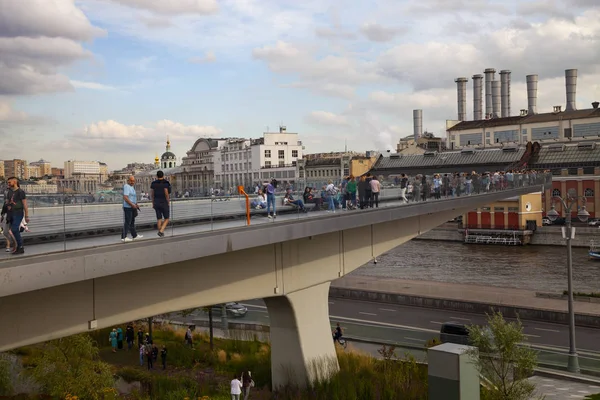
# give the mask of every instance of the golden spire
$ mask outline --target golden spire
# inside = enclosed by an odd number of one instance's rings
[[[167,140],[166,145],[167,143],[166,147],[166,151],[170,151],[170,141],[169,136],[167,136]]]

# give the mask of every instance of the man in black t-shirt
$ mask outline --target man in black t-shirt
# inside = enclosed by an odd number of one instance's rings
[[[20,230],[20,225],[24,218],[27,223],[29,222],[28,207],[25,193],[19,186],[18,180],[15,176],[8,179],[8,186],[9,188],[6,199],[7,213],[6,218],[10,223],[11,231],[14,237],[16,243],[16,247],[12,252],[12,254],[23,254],[24,250]]]
[[[164,171],[157,171],[157,180],[153,181],[150,188],[150,198],[153,204],[153,208],[155,209],[157,220],[158,236],[164,237],[164,233],[169,221],[169,210],[171,187],[170,183],[164,178]]]

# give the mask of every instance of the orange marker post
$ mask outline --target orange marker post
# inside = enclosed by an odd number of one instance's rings
[[[245,192],[244,187],[240,185],[241,186],[238,186],[238,193],[245,196],[246,204],[246,212],[247,224],[249,227],[250,223],[250,203],[248,194]]]

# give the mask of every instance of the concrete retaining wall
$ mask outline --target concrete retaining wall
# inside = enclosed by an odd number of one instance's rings
[[[330,288],[330,297],[342,298],[363,301],[368,301],[421,307],[464,312],[480,314],[489,313],[493,311],[499,311],[506,317],[519,317],[524,320],[529,320],[554,323],[568,324],[568,314],[564,312],[539,309],[518,307],[485,303],[453,300],[410,295],[398,294],[333,287]],[[600,328],[600,316],[585,314],[575,314],[576,326]]]

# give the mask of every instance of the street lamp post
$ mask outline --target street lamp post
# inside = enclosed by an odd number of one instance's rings
[[[571,211],[573,206],[577,204],[577,199],[581,197],[584,201],[584,205],[579,208],[577,215],[578,219],[582,222],[586,222],[590,215],[587,211],[585,205],[585,197],[573,195],[572,193],[568,193],[566,200],[559,196],[553,196],[553,198],[558,200],[562,205],[562,209],[566,212],[565,223],[565,227],[563,235],[567,243],[567,251],[568,299],[569,335],[569,343],[568,372],[579,373],[580,369],[578,359],[578,355],[576,351],[575,330],[575,319],[573,299],[572,268],[572,244],[571,242],[575,235],[575,231],[572,225]],[[547,215],[550,221],[554,221],[560,216],[553,205]]]

